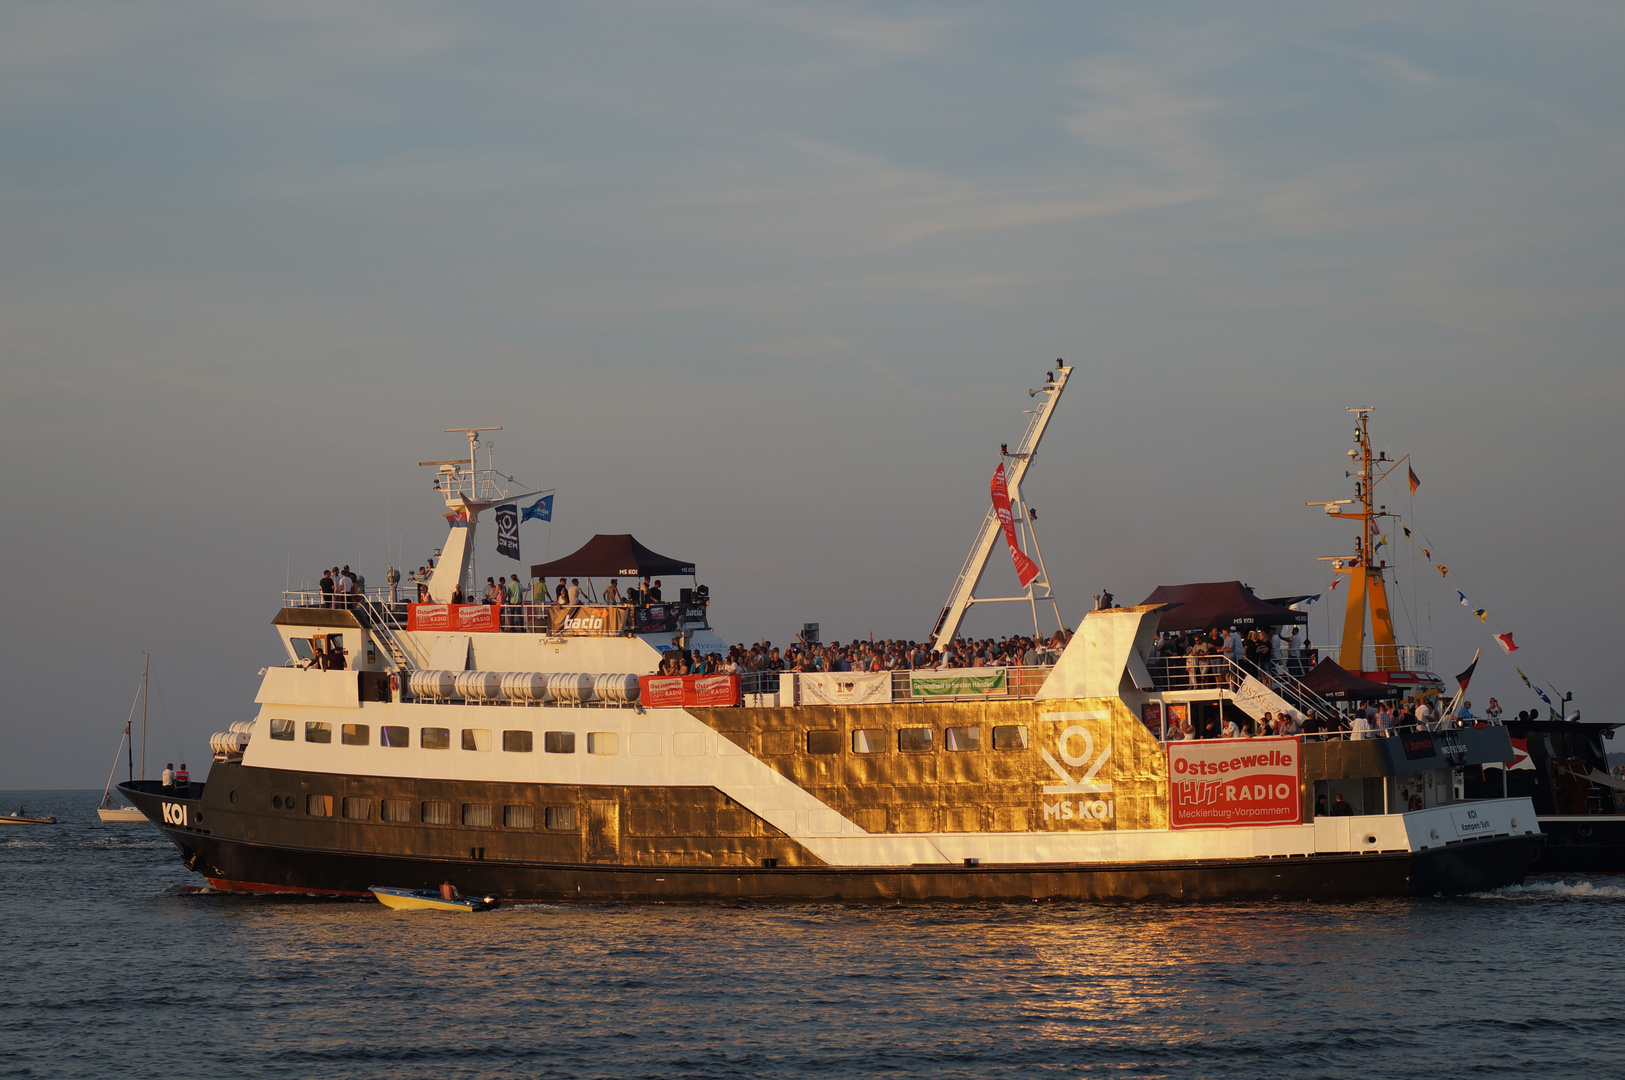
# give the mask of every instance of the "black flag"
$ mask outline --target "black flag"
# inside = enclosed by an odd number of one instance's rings
[[[519,513],[515,504],[507,504],[495,508],[494,514],[497,530],[497,538],[496,547],[497,553],[517,561],[520,557],[518,525],[519,525]]]

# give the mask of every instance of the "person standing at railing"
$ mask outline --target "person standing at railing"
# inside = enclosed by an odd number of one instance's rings
[[[339,606],[348,609],[353,605],[356,584],[347,564],[341,572],[337,582],[337,589]]]
[[[623,602],[618,586],[616,578],[610,578],[602,594],[602,602],[609,606],[618,606]]]
[[[319,585],[322,596],[322,607],[331,609],[334,605],[334,594],[336,590],[336,583],[330,570],[325,569]]]
[[[517,574],[513,574],[509,579],[505,590],[507,607],[504,616],[506,630],[515,631],[522,629],[520,621],[521,611],[522,590]]]

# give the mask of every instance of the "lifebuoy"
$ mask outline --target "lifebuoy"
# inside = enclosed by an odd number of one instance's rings
[[[398,692],[400,688],[400,681],[398,673],[391,673],[389,680],[389,686],[391,691]]]

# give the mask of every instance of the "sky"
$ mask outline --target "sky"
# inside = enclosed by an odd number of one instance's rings
[[[1350,406],[1371,406],[1376,445],[1413,466],[1423,486],[1383,485],[1378,498],[1427,539],[1433,560],[1394,538],[1399,639],[1429,644],[1447,677],[1485,649],[1469,698],[1535,707],[1511,661],[1595,718],[1612,718],[1621,675],[1620,501],[1625,403],[1624,8],[1616,3],[1259,4],[301,3],[14,3],[0,7],[0,437],[5,520],[0,620],[12,686],[0,701],[0,788],[97,787],[105,780],[144,660],[153,654],[150,760],[206,763],[208,734],[252,715],[260,668],[283,660],[270,624],[285,589],[348,562],[378,585],[391,559],[415,567],[445,538],[425,461],[463,449],[445,427],[493,426],[497,467],[558,494],[553,524],[526,523],[517,565],[479,536],[482,577],[570,551],[596,532],[625,532],[698,566],[725,639],[785,641],[810,620],[829,638],[927,636],[984,514],[999,442],[1018,442],[1033,389],[1058,357],[1076,369],[1025,486],[1065,622],[1075,627],[1100,589],[1134,603],[1160,584],[1239,578],[1267,595],[1323,592],[1356,530],[1304,504],[1349,496]],[[1010,607],[973,609],[967,633],[1020,630]],[[1014,589],[1014,574],[996,557],[986,590]],[[1309,634],[1325,643],[1332,595],[1316,607]],[[1490,631],[1513,630],[1521,652],[1503,656]],[[1457,587],[1491,614],[1483,625],[1456,601]]]

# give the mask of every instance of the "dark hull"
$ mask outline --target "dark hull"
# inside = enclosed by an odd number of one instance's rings
[[[390,855],[246,842],[164,822],[160,803],[177,799],[131,790],[126,791],[181,849],[186,865],[218,888],[239,891],[363,897],[370,885],[429,889],[448,879],[466,894],[495,894],[507,900],[547,902],[656,902],[701,903],[757,902],[954,903],[996,901],[1186,901],[1298,899],[1338,900],[1477,892],[1522,882],[1537,858],[1544,838],[1538,835],[1470,841],[1420,853],[1331,855],[1158,863],[1003,865],[922,865],[878,868],[626,866]]]
[[[1547,839],[1546,846],[1532,871],[1536,873],[1589,873],[1608,874],[1625,873],[1625,817],[1611,816],[1596,816],[1579,819],[1538,817],[1538,822]]]

